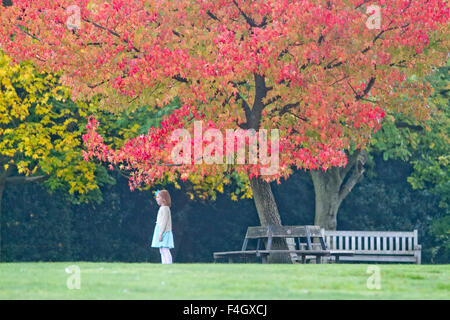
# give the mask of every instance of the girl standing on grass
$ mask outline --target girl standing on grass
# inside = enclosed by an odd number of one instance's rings
[[[172,229],[171,214],[170,208],[171,204],[171,200],[169,192],[166,190],[156,191],[156,202],[160,207],[158,213],[151,246],[155,248],[159,248],[161,256],[162,264],[172,264],[172,257],[170,251],[171,248],[174,248],[174,245]]]

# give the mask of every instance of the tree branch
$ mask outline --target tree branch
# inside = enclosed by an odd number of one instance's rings
[[[106,80],[102,80],[101,82],[94,84],[87,84],[87,86],[91,89],[93,89],[105,83],[110,81],[112,79],[108,79]]]
[[[305,122],[308,120],[304,118],[291,112],[292,111],[288,111],[286,112],[297,118],[300,120],[304,121]]]
[[[409,128],[410,130],[417,131],[423,131],[424,129],[423,127],[419,125],[415,125],[409,124],[405,122],[401,121],[395,121],[395,126],[398,128]]]
[[[250,119],[251,113],[251,111],[248,102],[242,97],[240,93],[238,93],[238,97],[242,102],[242,107],[245,113],[246,119]]]
[[[244,18],[246,21],[250,26],[251,27],[255,27],[259,28],[263,27],[267,25],[267,18],[265,17],[263,17],[263,21],[259,24],[255,24],[257,23],[250,17],[243,12],[235,0],[233,0],[234,5],[236,6],[240,13]]]
[[[281,99],[281,96],[279,95],[276,96],[267,101],[264,105],[265,106],[267,106],[275,102],[280,99]]]
[[[107,28],[100,25],[95,22],[85,18],[82,20],[84,21],[91,24],[100,29],[105,31],[118,38],[127,44],[129,44],[129,41],[127,40],[122,39],[122,37],[116,32],[112,30]],[[136,52],[142,52],[138,49],[133,45],[132,49]]]
[[[362,95],[358,94],[356,96],[356,100],[360,100],[364,98],[369,92],[373,86],[375,82],[376,77],[371,77],[369,81],[364,90]]]
[[[286,113],[291,109],[296,107],[300,105],[300,102],[296,102],[298,103],[294,103],[288,104],[282,107],[282,108],[279,113],[280,117],[281,116]]]
[[[217,22],[221,22],[219,18],[213,14],[209,9],[207,12],[208,16],[209,16],[214,20],[219,21]]]
[[[38,176],[34,176],[30,177],[24,176],[20,176],[10,177],[6,178],[6,183],[15,185],[20,184],[35,182],[40,182],[45,180],[49,178],[48,177],[47,175],[42,175]]]
[[[361,152],[359,149],[357,151],[356,149],[352,155],[348,155],[348,152],[346,152],[347,154],[347,160],[348,158],[347,165],[343,168],[341,168],[340,173],[343,180],[348,173],[353,167],[356,163],[356,161],[358,158]]]
[[[355,7],[355,9],[357,9],[361,7],[363,5],[369,2],[371,0],[365,0],[367,1],[363,1],[362,3]]]
[[[187,83],[189,82],[187,78],[184,78],[179,75],[176,75],[172,77],[173,79],[178,81],[180,82]]]
[[[343,64],[343,62],[338,62],[334,64],[332,64],[333,62],[337,60],[337,58],[334,59],[325,66],[324,65],[324,70],[330,69],[334,68]]]
[[[365,153],[364,150],[356,160],[355,164],[354,164],[352,173],[348,178],[344,185],[341,186],[338,199],[339,203],[341,203],[350,192],[355,185],[360,181],[363,176],[364,171],[364,165],[366,161],[367,157],[366,151]]]

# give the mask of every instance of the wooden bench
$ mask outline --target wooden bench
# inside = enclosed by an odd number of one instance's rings
[[[283,253],[293,254],[301,257],[302,264],[306,262],[306,257],[311,256],[315,257],[317,263],[321,263],[322,257],[329,256],[352,255],[354,251],[348,250],[327,250],[324,239],[323,232],[319,226],[267,226],[265,227],[248,227],[241,250],[239,251],[213,252],[214,261],[220,258],[228,258],[228,262],[231,263],[234,257],[245,257],[250,256],[261,257],[262,263],[267,263],[267,259],[270,254]],[[274,238],[278,238],[291,240],[288,250],[276,250],[272,249],[272,244]],[[255,250],[248,250],[249,239],[257,241]],[[262,243],[267,243],[267,248],[262,248]],[[318,243],[314,243],[314,239],[317,239]]]
[[[421,264],[421,245],[418,244],[418,237],[417,230],[410,232],[376,231],[334,231],[324,230],[326,246],[331,250],[354,250],[354,256],[344,256],[340,258],[341,261],[354,261],[397,262],[412,262],[417,264]],[[335,257],[339,261],[339,255]]]

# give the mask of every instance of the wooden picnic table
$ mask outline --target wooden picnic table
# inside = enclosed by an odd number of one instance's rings
[[[237,251],[213,252],[214,262],[221,258],[228,258],[229,263],[233,262],[233,257],[245,257],[250,256],[261,257],[261,263],[267,263],[269,255],[279,253],[292,254],[297,256],[301,256],[302,263],[305,263],[308,256],[315,257],[317,263],[321,263],[322,257],[329,256],[335,256],[339,261],[339,256],[351,256],[355,252],[351,250],[327,250],[324,239],[323,230],[318,226],[270,226],[248,227],[241,250]],[[287,250],[272,249],[273,240],[277,238],[286,239],[291,239],[291,244]],[[248,250],[248,245],[251,240],[257,240],[256,249],[252,250]],[[266,248],[262,248],[262,243],[266,244]],[[318,243],[313,241],[317,239]]]

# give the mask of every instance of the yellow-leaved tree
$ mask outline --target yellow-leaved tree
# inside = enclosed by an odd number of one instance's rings
[[[112,182],[105,169],[91,162],[86,162],[82,155],[82,134],[85,129],[86,117],[93,108],[92,104],[83,102],[75,104],[70,100],[70,91],[65,87],[61,86],[57,75],[45,72],[38,72],[31,63],[12,64],[11,59],[0,51],[0,220],[1,218],[1,204],[4,191],[9,185],[44,181],[50,190],[61,189],[66,190],[73,201],[84,202],[101,199],[99,185],[108,182]],[[1,232],[0,234],[0,251],[1,249]]]

